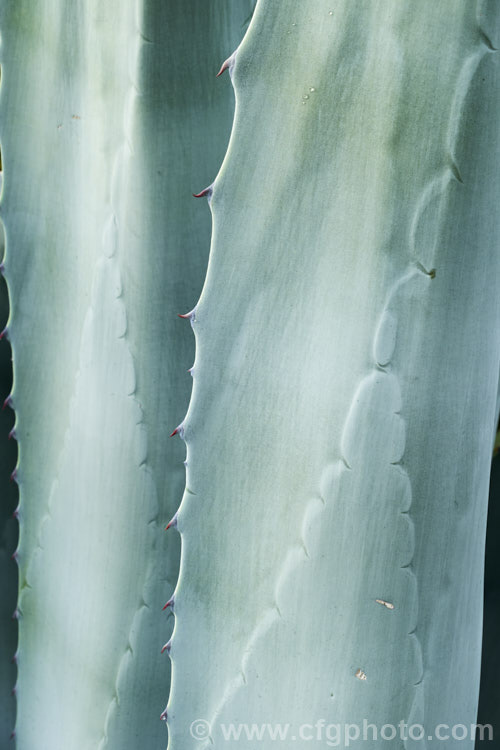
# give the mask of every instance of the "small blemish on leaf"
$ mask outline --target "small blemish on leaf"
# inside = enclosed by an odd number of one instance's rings
[[[392,610],[395,608],[393,603],[380,599],[376,599],[375,602],[386,607],[387,609]]]

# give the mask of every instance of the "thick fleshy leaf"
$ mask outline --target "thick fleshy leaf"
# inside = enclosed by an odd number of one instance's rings
[[[159,652],[171,629],[173,619],[160,611],[177,577],[179,541],[161,530],[176,508],[184,485],[183,444],[167,438],[185,411],[192,382],[186,371],[195,350],[189,328],[175,317],[199,296],[211,234],[209,212],[201,212],[191,195],[212,180],[226,147],[233,113],[233,93],[214,79],[219,65],[240,40],[252,2],[220,0],[214,3],[145,1],[141,2],[15,2],[5,2],[1,10],[2,54],[1,129],[5,179],[1,210],[6,230],[6,271],[11,301],[9,335],[13,345],[15,383],[13,393],[19,449],[20,518],[20,630],[17,740],[20,750],[164,747],[168,737],[159,717],[168,697],[170,664]]]
[[[182,552],[172,647],[173,685],[168,708],[172,750],[224,746],[221,723],[287,722],[296,735],[301,724],[370,722],[380,728],[372,747],[387,747],[379,732],[383,724],[422,724],[427,738],[439,723],[469,725],[475,721],[479,680],[485,518],[500,355],[499,299],[500,93],[497,5],[488,2],[351,0],[278,3],[262,0],[235,60],[236,119],[228,153],[214,187],[212,252],[205,286],[193,319],[197,345],[193,398],[184,424],[188,453],[187,487],[178,515]],[[397,737],[393,746],[420,747],[427,743]],[[266,734],[260,747],[275,747]],[[325,731],[313,737],[324,747]],[[243,733],[237,746],[248,746]]]

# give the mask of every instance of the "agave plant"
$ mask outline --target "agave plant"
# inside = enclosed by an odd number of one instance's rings
[[[172,617],[160,612],[178,577],[179,539],[162,531],[178,506],[184,484],[183,447],[167,438],[187,408],[194,341],[177,316],[200,292],[209,247],[210,218],[190,196],[195,187],[211,179],[223,157],[233,117],[233,93],[216,82],[217,65],[240,41],[251,2],[207,4],[84,2],[70,8],[66,2],[3,3],[0,25],[3,40],[2,135],[5,180],[2,213],[6,234],[5,269],[12,311],[7,330],[13,349],[15,381],[10,402],[15,407],[19,460],[17,472],[20,493],[19,594],[19,632],[16,735],[19,748],[137,747],[138,738],[149,749],[166,743],[166,728],[158,719],[169,695],[169,659],[159,653],[172,628]]]
[[[499,174],[498,4],[483,1],[339,0],[260,0],[242,40],[254,4],[250,0],[97,2],[6,0],[1,11],[2,53],[1,132],[5,179],[1,206],[6,238],[5,266],[11,309],[7,332],[14,356],[14,386],[8,403],[15,409],[19,492],[19,629],[16,738],[19,750],[161,749],[168,740],[171,750],[227,746],[222,727],[281,724],[316,729],[301,741],[325,743],[324,724],[419,725],[422,735],[390,738],[394,747],[425,747],[438,725],[471,727],[476,718],[479,683],[484,542],[491,447],[496,423],[500,352]],[[231,86],[213,75],[223,59],[235,90],[236,116],[224,159],[234,105]],[[211,252],[209,210],[190,196],[207,197],[212,214]],[[453,735],[447,747],[474,743]],[[244,734],[237,746],[256,745]],[[260,746],[275,747],[268,734]]]

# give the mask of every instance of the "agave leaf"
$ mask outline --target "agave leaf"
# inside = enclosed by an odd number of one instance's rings
[[[12,396],[19,447],[20,517],[20,629],[17,742],[20,749],[164,747],[167,733],[159,718],[168,696],[170,662],[159,652],[172,626],[160,609],[171,593],[177,570],[178,540],[163,534],[162,527],[174,511],[184,482],[182,443],[167,440],[186,407],[191,381],[185,370],[192,361],[194,345],[187,329],[176,317],[200,291],[208,247],[210,217],[197,212],[190,193],[212,179],[226,146],[233,110],[232,92],[216,86],[215,75],[219,64],[237,44],[251,2],[209,4],[160,2],[103,3],[88,0],[75,6],[58,0],[35,2],[4,2],[1,12],[2,56],[1,129],[5,176],[2,210],[6,231],[6,271],[11,301],[9,335],[13,346],[15,383]]]
[[[488,3],[383,0],[279,3],[261,0],[235,62],[236,117],[230,145],[212,194],[213,238],[206,284],[195,312],[196,356],[193,397],[184,425],[188,452],[187,487],[177,518],[182,541],[181,571],[176,591],[172,694],[168,705],[172,748],[223,746],[221,722],[328,723],[423,724],[427,737],[439,723],[468,725],[475,720],[479,679],[484,541],[489,468],[499,366],[499,143],[498,6]],[[200,717],[208,722],[212,734],[202,742],[190,735],[190,723]],[[422,746],[408,739],[395,745]]]

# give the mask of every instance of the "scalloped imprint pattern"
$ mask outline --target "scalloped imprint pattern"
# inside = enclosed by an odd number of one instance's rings
[[[343,666],[351,679],[358,678],[365,696],[359,698],[360,716],[366,716],[367,706],[377,706],[378,680],[386,685],[397,667],[404,683],[393,680],[394,723],[404,718],[411,725],[424,725],[424,670],[422,648],[418,635],[418,584],[412,565],[415,548],[414,522],[411,516],[412,494],[411,481],[402,461],[405,450],[405,423],[397,372],[391,364],[398,340],[398,312],[405,303],[405,295],[419,300],[439,271],[434,266],[441,219],[446,206],[449,183],[463,185],[463,180],[454,151],[465,100],[471,81],[484,55],[497,51],[479,24],[481,0],[475,5],[478,22],[478,45],[464,61],[458,76],[456,92],[450,111],[447,139],[447,166],[439,168],[422,190],[414,208],[407,239],[409,254],[407,269],[389,290],[375,329],[373,344],[373,368],[358,385],[342,432],[341,459],[326,466],[321,476],[319,493],[306,504],[300,543],[289,550],[276,577],[273,605],[264,609],[245,646],[240,671],[226,685],[221,699],[207,721],[213,733],[197,746],[202,750],[217,745],[215,734],[217,723],[241,718],[245,697],[238,701],[237,694],[252,684],[260,691],[261,705],[265,705],[267,671],[270,667],[259,650],[259,642],[264,639],[278,645],[276,630],[281,628],[279,639],[290,647],[294,641],[293,632],[286,633],[301,605],[296,592],[312,589],[316,577],[314,566],[319,564],[321,545],[329,543],[321,536],[329,529],[331,546],[337,545],[344,562],[353,556],[353,569],[361,569],[367,580],[332,581],[331,601],[324,603],[324,611],[341,611],[355,605],[363,623],[372,618],[387,617],[387,640],[375,647],[386,654],[387,675],[373,674],[367,665],[369,655],[351,653],[349,643],[342,644],[343,654],[336,653],[331,669]],[[350,529],[354,537],[346,545],[335,527],[347,530],[349,523],[339,497],[349,498],[353,504],[366,503],[367,513],[366,525]],[[392,547],[383,571],[371,569],[374,536]],[[376,503],[382,518],[398,529],[397,540],[384,538],[384,524],[374,528],[369,519],[369,502]],[[374,484],[371,477],[356,474],[368,456],[384,467]],[[228,69],[232,80],[237,50],[222,64],[218,76]],[[404,740],[407,749],[427,747],[425,738]],[[348,677],[341,677],[335,705],[342,716],[342,681]],[[195,196],[206,196],[211,203],[213,185]],[[352,589],[373,595],[354,599]],[[390,659],[396,643],[400,652],[395,662]],[[173,432],[184,438],[184,422]],[[322,612],[308,612],[321,623]],[[354,561],[360,554],[365,562],[364,568]],[[284,685],[291,677],[285,671],[282,676]],[[196,315],[194,311],[187,315],[193,324]],[[168,526],[177,526],[177,513]],[[359,434],[369,435],[370,439],[359,441]],[[161,718],[168,720],[166,708]],[[314,671],[311,667],[310,679],[314,680]],[[170,653],[172,642],[165,646]],[[399,701],[394,695],[401,690]],[[323,638],[319,630],[318,643]]]

